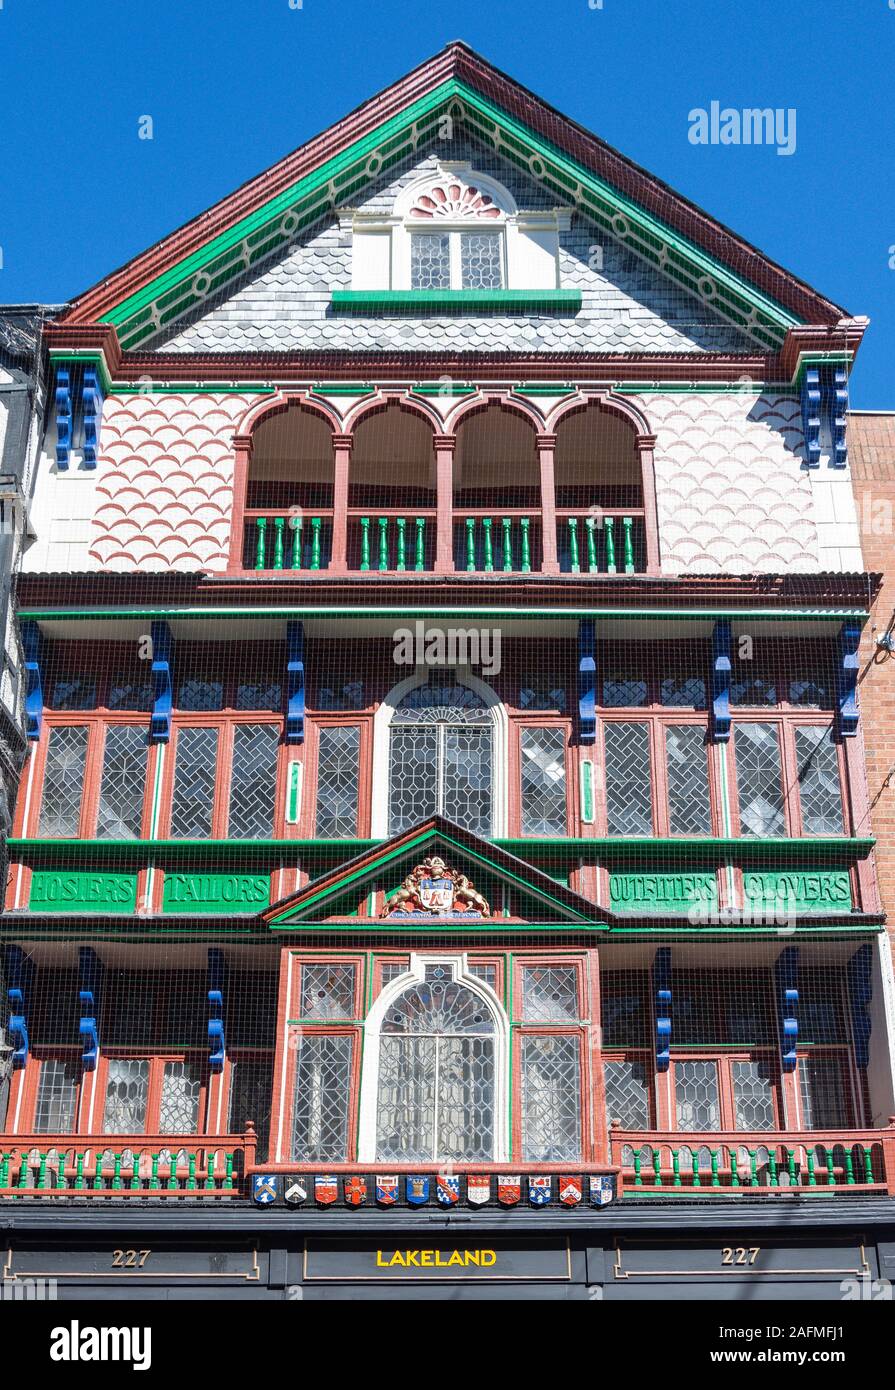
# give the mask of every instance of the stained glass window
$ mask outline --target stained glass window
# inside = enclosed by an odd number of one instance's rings
[[[695,1060],[681,1060],[674,1062],[674,1074],[677,1128],[682,1131],[692,1132],[716,1130],[720,1128],[720,1107],[717,1063],[713,1061]]]
[[[450,239],[448,234],[424,233],[414,233],[411,238],[411,289],[449,289],[451,285],[450,250]]]
[[[568,1022],[576,1020],[579,1016],[577,983],[578,973],[576,967],[563,965],[545,966],[538,965],[522,967],[522,1017],[527,1022]]]
[[[665,730],[667,769],[669,830],[672,835],[709,835],[712,829],[708,774],[708,757],[704,729],[697,725],[670,725]]]
[[[560,725],[540,728],[522,728],[520,735],[521,786],[521,830],[523,835],[560,836],[566,834],[566,781],[565,754],[566,732]]]
[[[234,727],[228,834],[231,838],[250,839],[270,838],[273,830],[279,738],[279,728],[269,724],[238,724]]]
[[[360,730],[358,726],[322,726],[319,731],[318,769],[316,817],[316,833],[318,837],[334,839],[352,837],[357,834]]]
[[[292,1158],[297,1161],[313,1163],[344,1161],[347,1157],[347,1146],[353,1047],[353,1038],[348,1035],[332,1033],[305,1033],[298,1041],[295,1078]]]
[[[34,1129],[36,1133],[72,1133],[75,1121],[79,1067],[73,1062],[55,1058],[47,1058],[40,1063],[40,1076],[36,1103]]]
[[[42,837],[57,839],[78,837],[79,831],[81,802],[84,784],[88,735],[87,726],[63,726],[51,728],[49,735],[39,827],[39,833]]]
[[[648,726],[644,723],[606,722],[604,735],[606,768],[606,805],[608,834],[612,836],[651,836],[653,831],[650,768],[650,738]]]
[[[810,835],[836,835],[844,832],[843,810],[837,750],[830,728],[809,726],[796,728],[795,737],[798,781],[799,785],[803,833]]]
[[[462,287],[472,289],[500,289],[503,283],[502,260],[502,234],[498,232],[478,233],[462,233],[460,237]]]
[[[780,754],[776,724],[737,723],[735,727],[735,749],[741,825],[743,835],[778,836],[786,834]]]
[[[178,730],[175,751],[175,771],[170,832],[171,838],[207,838],[211,835],[217,765],[218,729],[211,727],[196,727],[188,726]]]
[[[149,1063],[147,1059],[113,1058],[108,1060],[108,1068],[103,1123],[103,1132],[109,1134],[137,1133],[144,1131],[149,1089]]]
[[[356,967],[352,964],[313,964],[302,965],[300,1014],[303,1019],[326,1021],[353,1018],[354,1011]]]
[[[197,1069],[188,1062],[178,1061],[167,1061],[164,1067],[159,1116],[159,1128],[162,1133],[194,1133],[198,1132],[201,1079]]]
[[[533,1162],[561,1162],[578,1160],[581,1151],[580,1078],[580,1058],[578,1038],[570,1034],[541,1035],[530,1034],[522,1036],[522,1088],[521,1101],[522,1123],[522,1157]]]
[[[143,726],[123,725],[112,725],[106,728],[103,758],[103,770],[97,819],[96,836],[101,839],[138,839],[141,834],[148,750],[147,731]]]
[[[650,1082],[644,1065],[640,1061],[614,1060],[604,1062],[605,1099],[607,1127],[614,1123],[627,1130],[643,1130],[650,1127]]]
[[[438,812],[465,828],[484,836],[491,835],[493,730],[490,712],[482,699],[466,686],[442,687],[428,685],[411,689],[397,708],[390,727],[390,794],[389,833],[396,833]]]

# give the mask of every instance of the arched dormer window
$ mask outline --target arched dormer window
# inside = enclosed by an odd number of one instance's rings
[[[410,289],[460,289],[491,290],[505,287],[505,211],[490,193],[473,182],[466,182],[457,177],[443,176],[418,192],[407,214],[406,223],[410,247]]]

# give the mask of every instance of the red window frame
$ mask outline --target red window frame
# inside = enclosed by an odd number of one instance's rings
[[[687,725],[697,726],[707,735],[709,726],[707,716],[700,712],[687,714],[686,710],[666,708],[658,711],[642,706],[627,709],[613,708],[612,713],[601,713],[598,718],[597,757],[604,784],[608,782],[605,742],[605,728],[612,723],[640,723],[647,726],[649,739],[652,836],[671,839],[667,770],[666,728]],[[723,822],[720,791],[712,746],[709,742],[706,749],[710,818],[710,828],[704,833],[706,839],[720,834]],[[606,794],[594,796],[594,832],[597,837],[609,837]]]
[[[285,813],[287,756],[282,740],[283,718],[268,712],[239,711],[237,715],[232,712],[185,712],[174,716],[171,738],[163,772],[159,837],[170,837],[177,758],[177,745],[180,733],[188,728],[216,728],[218,733],[214,799],[209,839],[228,839],[234,737],[237,726],[264,724],[276,728],[280,735],[277,753],[272,839],[282,837]]]
[[[289,828],[303,838],[316,838],[317,794],[319,773],[320,730],[324,728],[343,727],[355,727],[360,729],[359,740],[357,826],[354,838],[366,838],[370,836],[372,795],[373,715],[362,712],[339,711],[330,713],[318,713],[306,721],[306,731],[302,800],[299,824]]]
[[[823,711],[782,712],[769,705],[766,710],[755,708],[732,710],[732,755],[729,766],[729,776],[732,834],[742,836],[739,789],[737,773],[736,725],[748,723],[776,725],[780,760],[785,836],[792,838],[806,838],[803,825],[796,747],[796,730],[805,727],[835,729],[834,720]],[[845,837],[855,834],[848,790],[848,767],[845,749],[841,741],[834,743],[836,750],[843,824],[841,835]]]
[[[30,807],[27,807],[27,770],[22,779],[16,816],[17,833],[27,836],[39,837],[50,738],[52,730],[65,727],[87,727],[88,733],[85,760],[85,773],[80,806],[78,832],[71,840],[95,838],[102,779],[106,732],[110,727],[131,726],[145,729],[148,738],[149,723],[148,716],[127,712],[120,714],[108,712],[77,714],[73,713],[45,714],[40,738],[33,755],[35,759],[33,786],[35,790]],[[144,789],[140,836],[148,837],[151,814],[150,798]],[[151,786],[156,751],[152,744],[147,745],[146,787]]]
[[[100,1054],[96,1070],[93,1128],[84,1132],[94,1134],[106,1134],[104,1119],[110,1061],[135,1060],[148,1062],[149,1068],[146,1111],[143,1129],[134,1133],[169,1136],[173,1139],[205,1134],[208,1111],[210,1074],[207,1055],[194,1048],[153,1051],[146,1048],[126,1048],[116,1046]],[[200,1090],[196,1129],[189,1131],[162,1130],[160,1126],[160,1113],[165,1065],[172,1062],[190,1064],[196,1068],[200,1079]]]
[[[558,841],[565,835],[579,834],[578,803],[578,759],[572,755],[574,751],[572,720],[568,715],[552,714],[548,712],[515,713],[510,721],[514,736],[510,739],[508,773],[510,781],[509,810],[510,835],[529,837],[523,827],[522,784],[522,757],[521,744],[523,731],[527,729],[560,728],[564,730],[564,758],[566,807],[564,832],[555,836]]]

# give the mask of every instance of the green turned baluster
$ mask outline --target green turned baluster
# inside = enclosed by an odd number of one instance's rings
[[[5,1188],[8,1184],[8,1180],[10,1156],[7,1152],[0,1154],[0,1188]]]
[[[475,571],[476,566],[475,553],[475,535],[474,531],[475,523],[475,519],[471,517],[466,517],[466,553],[467,561],[466,568],[468,572]]]
[[[661,1157],[660,1152],[657,1148],[653,1154],[653,1165],[655,1186],[662,1187],[661,1164]]]
[[[113,1155],[113,1174],[111,1186],[113,1190],[121,1190],[124,1186],[121,1175],[122,1167],[122,1156],[117,1153]]]
[[[256,570],[263,570],[266,566],[266,533],[267,519],[262,516],[256,519],[256,562],[255,566]]]
[[[361,562],[360,567],[361,571],[370,571],[370,537],[369,533],[370,523],[370,518],[366,517],[360,517],[361,533]]]
[[[285,517],[279,516],[274,518],[275,537],[274,538],[274,549],[273,568],[276,570],[282,570],[284,566],[284,539]]]
[[[731,1148],[730,1155],[730,1187],[739,1187],[740,1183],[738,1171],[738,1163],[736,1151]]]
[[[426,569],[425,558],[425,533],[426,517],[416,517],[415,571],[422,572]]]
[[[875,1180],[873,1175],[872,1158],[872,1154],[870,1148],[864,1147],[863,1150],[865,1174],[865,1181],[869,1184],[873,1184]]]
[[[808,1185],[812,1187],[817,1185],[817,1181],[815,1171],[815,1154],[813,1148],[807,1151]]]
[[[389,570],[388,537],[387,530],[388,522],[388,518],[384,517],[378,518],[379,536],[379,557],[378,568],[380,572]]]
[[[503,568],[504,572],[512,572],[513,566],[511,528],[511,518],[505,516],[502,520],[503,542],[503,555],[504,559]]]
[[[721,1181],[720,1164],[720,1151],[710,1150],[711,1174],[711,1186],[718,1187],[722,1185]],[[695,1160],[698,1168],[698,1153]]]
[[[590,573],[594,573],[598,571],[596,534],[596,518],[592,516],[588,516],[585,520],[585,527],[588,561],[588,568]]]
[[[25,1188],[29,1185],[27,1181],[28,1175],[28,1161],[27,1156],[24,1152],[21,1157],[20,1171],[18,1177],[18,1188]]]
[[[493,519],[489,517],[485,517],[482,522],[484,538],[484,570],[487,572],[493,572],[494,567],[493,558],[493,540],[492,529]]]
[[[634,560],[633,537],[632,529],[634,520],[630,517],[622,517],[623,531],[623,543],[624,563],[625,573],[634,573]]]
[[[403,571],[406,569],[405,558],[406,551],[405,550],[406,539],[405,535],[406,519],[399,516],[396,520],[397,537],[396,542],[396,571]]]
[[[47,1165],[48,1155],[44,1153],[39,1153],[38,1157],[39,1161],[38,1166],[38,1177],[36,1185],[37,1189],[42,1190],[48,1188],[47,1171]]]
[[[226,1155],[226,1162],[225,1175],[222,1186],[226,1190],[232,1190],[234,1185],[233,1177],[234,1169],[234,1154],[231,1152]]]
[[[188,1175],[186,1185],[186,1190],[195,1190],[198,1186],[196,1175],[196,1154],[191,1152],[188,1156]]]
[[[578,536],[578,519],[575,517],[568,517],[570,549],[570,568],[572,573],[580,573],[580,566]]]
[[[158,1152],[152,1153],[151,1172],[149,1186],[150,1190],[159,1190],[161,1186],[159,1176],[159,1170],[160,1156]]]
[[[303,518],[300,514],[292,517],[292,546],[291,561],[293,570],[302,568],[302,542]]]
[[[95,1163],[95,1169],[93,1183],[94,1190],[102,1190],[103,1186],[102,1155],[97,1151]]]
[[[778,1174],[776,1152],[772,1147],[768,1154],[769,1186],[773,1187],[777,1187],[779,1183]]]
[[[604,519],[604,530],[606,557],[606,572],[612,574],[616,573],[615,550],[614,518],[607,516]]]
[[[757,1166],[757,1152],[749,1149],[750,1169],[750,1178],[751,1186],[755,1187],[759,1185],[758,1181]]]
[[[643,1185],[641,1172],[642,1160],[641,1152],[638,1149],[634,1154],[633,1162],[634,1166],[634,1185],[638,1187]]]
[[[204,1184],[205,1190],[214,1190],[215,1186],[214,1167],[214,1154],[209,1154],[207,1161],[207,1175]]]
[[[784,1148],[784,1152],[786,1155],[787,1170],[790,1182],[790,1186],[796,1186],[797,1180],[795,1158],[795,1150]]]
[[[691,1150],[692,1185],[695,1187],[701,1187],[701,1181],[698,1152]],[[713,1151],[711,1154],[712,1166],[712,1180],[713,1184],[717,1169],[716,1156]]]
[[[132,1165],[132,1174],[129,1185],[131,1190],[139,1190],[141,1186],[140,1171],[140,1157],[138,1153],[134,1153]]]
[[[521,572],[526,573],[531,572],[531,563],[530,540],[529,530],[530,524],[530,518],[526,517],[520,518],[521,534]]]
[[[832,1149],[828,1149],[826,1159],[828,1185],[831,1186],[835,1185],[834,1160]]]
[[[855,1185],[855,1179],[853,1159],[852,1153],[850,1149],[846,1149],[844,1157],[845,1175],[845,1181],[846,1185]]]
[[[322,518],[318,517],[311,517],[312,534],[311,547],[311,563],[310,567],[312,571],[319,571],[321,567],[321,538]]]
[[[167,1183],[167,1190],[178,1190],[177,1163],[177,1155],[172,1151],[169,1158],[169,1173]]]
[[[673,1181],[673,1187],[682,1187],[682,1182],[680,1170],[680,1152],[677,1148],[672,1151]]]
[[[73,1186],[75,1190],[80,1191],[86,1189],[86,1182],[84,1174],[84,1156],[83,1152],[78,1152],[76,1156],[76,1174]]]

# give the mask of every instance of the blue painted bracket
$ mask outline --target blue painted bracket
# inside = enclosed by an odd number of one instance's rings
[[[30,1047],[27,1023],[27,1004],[34,976],[34,965],[21,946],[8,946],[4,953],[6,978],[8,983],[7,994],[10,1009],[8,1029],[13,1047],[11,1061],[13,1069],[21,1069],[26,1065]]]
[[[152,653],[152,673],[155,695],[150,724],[150,741],[167,743],[170,739],[173,698],[172,671],[174,643],[168,624],[163,621],[153,621],[151,627]]]
[[[43,642],[42,635],[36,622],[29,620],[21,622],[21,631],[26,679],[24,706],[27,739],[36,740],[40,738],[44,704],[41,667],[43,652]]]
[[[94,368],[86,368],[83,378],[82,399],[84,439],[83,461],[86,468],[92,469],[96,467],[102,416],[103,394],[98,373]]]
[[[223,951],[219,948],[211,947],[208,951],[208,1002],[209,1006],[208,1037],[210,1050],[209,1065],[212,1073],[220,1073],[223,1069],[226,1053],[223,1011],[223,1002],[225,969]]]
[[[869,1048],[871,1033],[871,1021],[869,1008],[872,998],[872,947],[868,944],[859,947],[847,964],[847,979],[855,1057],[855,1064],[866,1069],[869,1063]]]
[[[820,374],[818,367],[808,365],[803,376],[801,386],[801,410],[805,449],[806,463],[809,468],[818,467],[820,463],[821,447],[820,437],[821,419],[821,397]]]
[[[672,1023],[671,962],[671,947],[661,947],[656,950],[652,971],[655,1007],[656,1051],[656,1068],[661,1074],[668,1071],[670,1060],[670,1048]]]
[[[848,373],[844,366],[835,366],[830,374],[829,397],[828,407],[833,447],[831,461],[833,467],[846,467],[848,460],[846,429],[848,409]]]
[[[287,707],[285,733],[285,742],[290,745],[304,742],[305,705],[304,628],[302,622],[288,622],[286,630],[287,646]]]
[[[714,742],[726,742],[730,740],[731,724],[730,701],[731,667],[731,625],[729,620],[719,620],[714,625],[712,639],[713,662],[712,675],[712,738]]]
[[[100,992],[104,968],[91,947],[81,947],[79,951],[79,973],[80,981],[79,1000],[80,1010],[79,1033],[82,1043],[82,1064],[85,1071],[95,1071],[99,1053],[98,1020]]]
[[[838,732],[843,737],[855,737],[859,726],[859,711],[857,687],[859,668],[859,646],[861,634],[861,624],[856,620],[847,620],[841,627],[839,637],[838,696]]]
[[[68,470],[72,438],[73,414],[71,387],[71,375],[68,368],[59,367],[56,371],[55,386],[56,460],[58,470]]]
[[[578,640],[578,685],[579,739],[582,744],[594,744],[596,740],[596,673],[595,650],[595,621],[582,619],[579,623]]]
[[[798,989],[799,947],[792,946],[784,949],[775,963],[775,977],[777,989],[782,1071],[787,1074],[793,1072],[796,1066],[798,1034],[798,1008],[799,998]]]

